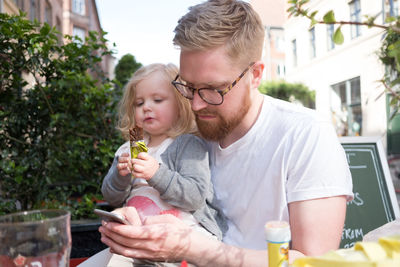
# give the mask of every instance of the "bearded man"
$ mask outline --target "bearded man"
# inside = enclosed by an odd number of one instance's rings
[[[178,22],[173,43],[181,48],[179,76],[172,82],[181,94],[191,100],[192,109],[195,114],[199,131],[209,144],[210,161],[216,201],[228,220],[228,226],[225,230],[222,242],[205,237],[193,231],[173,216],[164,215],[147,218],[143,225],[127,226],[110,223],[100,228],[102,240],[112,251],[129,257],[159,261],[178,262],[184,259],[197,266],[267,266],[268,258],[264,236],[264,224],[272,219],[289,221],[292,237],[290,260],[303,255],[320,255],[339,246],[346,212],[346,202],[353,198],[351,176],[344,153],[332,125],[318,116],[314,111],[260,94],[257,88],[261,82],[264,64],[261,60],[264,37],[264,28],[258,15],[247,2],[233,0],[210,0],[193,7]],[[119,209],[118,212],[134,223],[137,216],[133,209]]]

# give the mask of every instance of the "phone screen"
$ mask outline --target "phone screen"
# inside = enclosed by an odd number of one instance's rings
[[[130,225],[130,223],[122,216],[118,214],[102,210],[98,209],[95,209],[94,212],[96,214],[104,220],[109,221],[117,222],[123,224]]]

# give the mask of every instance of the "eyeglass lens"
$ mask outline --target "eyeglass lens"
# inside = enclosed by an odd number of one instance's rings
[[[204,89],[199,89],[198,92],[199,96],[205,101],[210,104],[220,104],[222,101],[222,97],[220,93],[213,89],[208,89],[202,88]],[[179,84],[175,84],[176,87],[183,96],[189,99],[193,99],[195,89]]]

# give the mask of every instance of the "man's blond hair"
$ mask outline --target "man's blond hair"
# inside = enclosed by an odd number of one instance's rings
[[[189,100],[183,97],[174,87],[171,83],[178,73],[178,68],[173,64],[166,64],[154,63],[140,68],[135,72],[125,87],[123,96],[119,104],[119,117],[117,127],[125,140],[129,140],[129,129],[136,126],[135,116],[136,86],[145,79],[151,78],[152,75],[160,75],[165,79],[167,87],[164,89],[173,91],[178,104],[178,120],[171,128],[167,134],[169,137],[174,138],[182,134],[189,133],[196,133],[196,127],[194,119],[194,115],[191,109]]]
[[[239,62],[243,64],[247,64],[252,61],[260,60],[262,53],[264,38],[264,29],[260,17],[254,10],[249,3],[235,0],[210,0],[203,3],[190,7],[189,12],[180,19],[177,26],[174,31],[175,35],[173,40],[174,44],[180,47],[182,51],[205,50],[221,46],[225,46],[229,57],[234,62]]]

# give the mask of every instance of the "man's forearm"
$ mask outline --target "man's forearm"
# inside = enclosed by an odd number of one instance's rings
[[[217,240],[196,233],[193,236],[190,248],[186,253],[186,260],[198,266],[228,266],[232,267],[239,266],[267,266],[268,258],[267,250],[250,250],[227,245]]]
[[[268,254],[267,249],[263,250],[254,250],[235,247],[223,243],[215,239],[211,239],[205,236],[198,235],[194,238],[192,238],[190,249],[187,251],[185,259],[199,267],[204,266],[225,266],[230,267],[249,266],[253,267],[261,266],[263,267],[268,266]],[[289,250],[289,262],[292,263],[297,258],[305,256],[301,252],[293,250]]]

